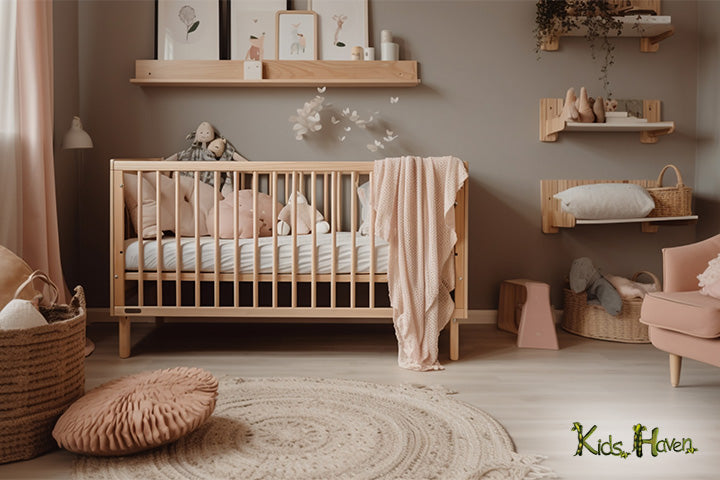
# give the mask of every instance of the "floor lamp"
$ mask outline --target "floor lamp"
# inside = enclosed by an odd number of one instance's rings
[[[76,163],[76,178],[79,183],[81,177],[83,166],[83,150],[93,148],[93,143],[89,134],[83,129],[81,120],[78,116],[74,116],[72,120],[70,129],[64,135],[62,147],[64,149],[80,150],[80,159]],[[78,212],[81,206],[79,195],[80,189],[76,187],[76,229],[77,229],[79,217]],[[95,347],[94,343],[86,336],[85,356],[90,355]]]

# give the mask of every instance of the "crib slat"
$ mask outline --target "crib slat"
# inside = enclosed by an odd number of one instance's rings
[[[253,271],[255,278],[253,281],[253,307],[259,307],[259,285],[258,281],[259,271],[259,256],[258,237],[259,233],[258,228],[258,172],[252,172],[252,192],[253,198],[252,200],[253,208]]]
[[[315,308],[317,304],[317,244],[316,229],[313,227],[311,234],[312,238],[311,265],[311,307]],[[311,196],[310,203],[314,211],[316,206],[316,171],[311,171]]]
[[[176,273],[175,288],[176,306],[181,306],[181,286],[180,275],[183,257],[182,253],[180,229],[180,172],[178,171],[173,172],[175,204],[175,217],[174,221],[175,225],[176,266],[175,273]]]
[[[342,189],[343,173],[338,171],[337,182],[337,190],[336,199],[334,205],[337,206],[337,231],[343,231],[342,220],[342,207],[343,205],[341,201],[342,197]]]
[[[329,204],[329,194],[330,190],[329,185],[329,178],[327,173],[323,173],[323,196],[324,194],[323,201],[323,212],[324,216],[327,221],[331,221],[330,215]]]
[[[216,307],[220,305],[219,296],[220,253],[219,246],[219,198],[221,185],[219,184],[220,178],[220,172],[215,171],[213,176],[214,190],[213,198],[214,214],[213,222],[214,232],[213,236],[214,240],[214,281],[213,286],[214,300],[214,304]]]
[[[356,283],[355,279],[356,273],[357,256],[356,245],[357,215],[357,172],[353,171],[351,174],[351,251],[351,263],[350,272],[351,276],[350,289],[350,308],[356,308]]]
[[[160,181],[161,171],[155,171],[155,185],[156,193],[155,197],[156,205],[156,216],[155,220],[157,228],[156,229],[156,243],[157,253],[156,270],[159,279],[163,268],[163,253],[161,219],[161,192]],[[162,298],[162,282],[159,280],[156,283],[156,303],[159,307],[163,305]]]
[[[332,172],[331,185],[332,185],[331,196],[331,248],[331,274],[330,291],[330,304],[331,308],[336,308],[336,274],[337,254],[336,241],[337,219],[337,197],[338,193],[337,188],[337,176],[336,172]]]
[[[273,225],[272,236],[272,243],[273,247],[272,256],[272,307],[277,309],[278,303],[278,240],[277,223]],[[277,172],[272,172],[271,177],[271,186],[272,206],[273,212],[272,217],[276,223],[277,222],[278,212],[277,213],[278,194],[277,189],[278,176]]]
[[[297,209],[298,201],[297,194],[298,190],[296,180],[297,182],[297,176],[295,172],[292,173],[292,186],[291,193],[294,197],[294,201],[292,203],[291,213],[292,219],[291,233],[292,237],[292,264],[291,271],[292,275],[291,288],[291,305],[293,308],[297,306]]]
[[[143,181],[144,177],[142,171],[138,171],[137,176],[138,182],[137,187],[138,209],[137,217],[138,219],[138,252],[139,256],[138,267],[138,271],[139,275],[138,280],[138,306],[144,306],[144,287],[143,276],[145,260],[144,248],[143,221],[144,217],[143,206]]]
[[[239,255],[238,232],[238,209],[239,195],[238,172],[234,170],[232,179],[233,185],[232,193],[233,203],[233,304],[235,307],[239,307]]]
[[[193,179],[194,216],[194,230],[195,252],[195,306],[197,307],[201,305],[200,292],[200,281],[201,259],[200,241],[199,218],[199,171],[195,171]]]
[[[375,236],[375,210],[372,205],[374,183],[373,178],[373,174],[372,170],[369,174],[370,189],[369,187],[369,202],[371,205],[370,211],[365,214],[369,216],[369,232],[368,232],[370,244],[370,255],[369,278],[369,308],[375,308],[375,275],[376,259]]]

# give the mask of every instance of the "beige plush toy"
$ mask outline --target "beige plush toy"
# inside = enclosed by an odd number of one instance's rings
[[[292,212],[292,206],[295,202],[297,210],[297,234],[307,234],[312,232],[314,228],[316,233],[327,233],[330,229],[328,222],[324,221],[323,215],[312,206],[308,202],[304,195],[300,191],[290,195],[287,204],[279,213],[277,229],[278,235],[289,235],[291,231],[291,227],[293,223]]]
[[[207,149],[212,152],[215,157],[219,159],[223,154],[226,148],[227,141],[223,138],[216,138],[209,143]]]
[[[565,100],[562,111],[561,110],[560,118],[565,121],[578,121],[580,117],[578,110],[576,105],[577,99],[574,89],[572,87],[567,90]]]
[[[594,113],[588,97],[587,91],[585,87],[581,87],[580,91],[580,95],[577,101],[578,121],[582,123],[593,123],[595,119]]]
[[[272,230],[275,222],[272,217],[273,207],[272,197],[264,193],[257,192],[257,215],[253,215],[253,194],[252,190],[243,189],[238,191],[238,207],[237,211],[238,217],[237,227],[238,233],[238,238],[253,238],[256,223],[259,237],[272,236]],[[233,216],[234,212],[233,199],[234,195],[230,194],[221,200],[218,205],[218,238],[234,238],[234,227]],[[215,232],[214,225],[215,210],[213,206],[207,213],[206,221],[208,231],[212,236]],[[283,208],[281,204],[276,203],[276,212]]]
[[[593,105],[593,111],[595,115],[595,123],[605,123],[605,103],[602,97],[597,97]]]

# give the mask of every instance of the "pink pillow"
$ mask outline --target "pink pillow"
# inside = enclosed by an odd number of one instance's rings
[[[199,368],[178,367],[170,369],[145,372],[111,381],[92,390],[72,404],[58,420],[52,434],[60,447],[79,454],[114,456],[130,454],[172,442],[199,427],[214,411],[217,395],[218,381],[212,374]]]
[[[180,199],[179,203],[180,215],[180,232],[175,232],[175,187],[173,179],[164,175],[160,175],[160,186],[161,200],[160,211],[161,231],[172,231],[183,236],[194,236],[195,231],[194,216],[194,183],[192,177],[180,175]],[[154,172],[143,174],[142,204],[143,208],[141,228],[138,220],[137,175],[124,173],[123,177],[125,202],[131,217],[136,232],[142,232],[141,237],[146,238],[154,238],[157,232],[156,217],[157,206],[156,197],[156,180]],[[199,235],[203,236],[208,234],[206,227],[206,216],[213,204],[214,191],[212,186],[199,181]]]

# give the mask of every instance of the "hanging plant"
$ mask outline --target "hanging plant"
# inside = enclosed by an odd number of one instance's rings
[[[614,46],[608,37],[621,35],[623,23],[620,17],[616,17],[623,1],[587,0],[537,0],[536,23],[534,31],[536,38],[536,52],[539,53],[547,43],[553,39],[576,29],[586,28],[585,38],[590,46],[592,60],[596,60],[600,56],[600,74],[599,78],[602,82],[606,98],[612,97],[609,87],[609,68],[614,64]]]

